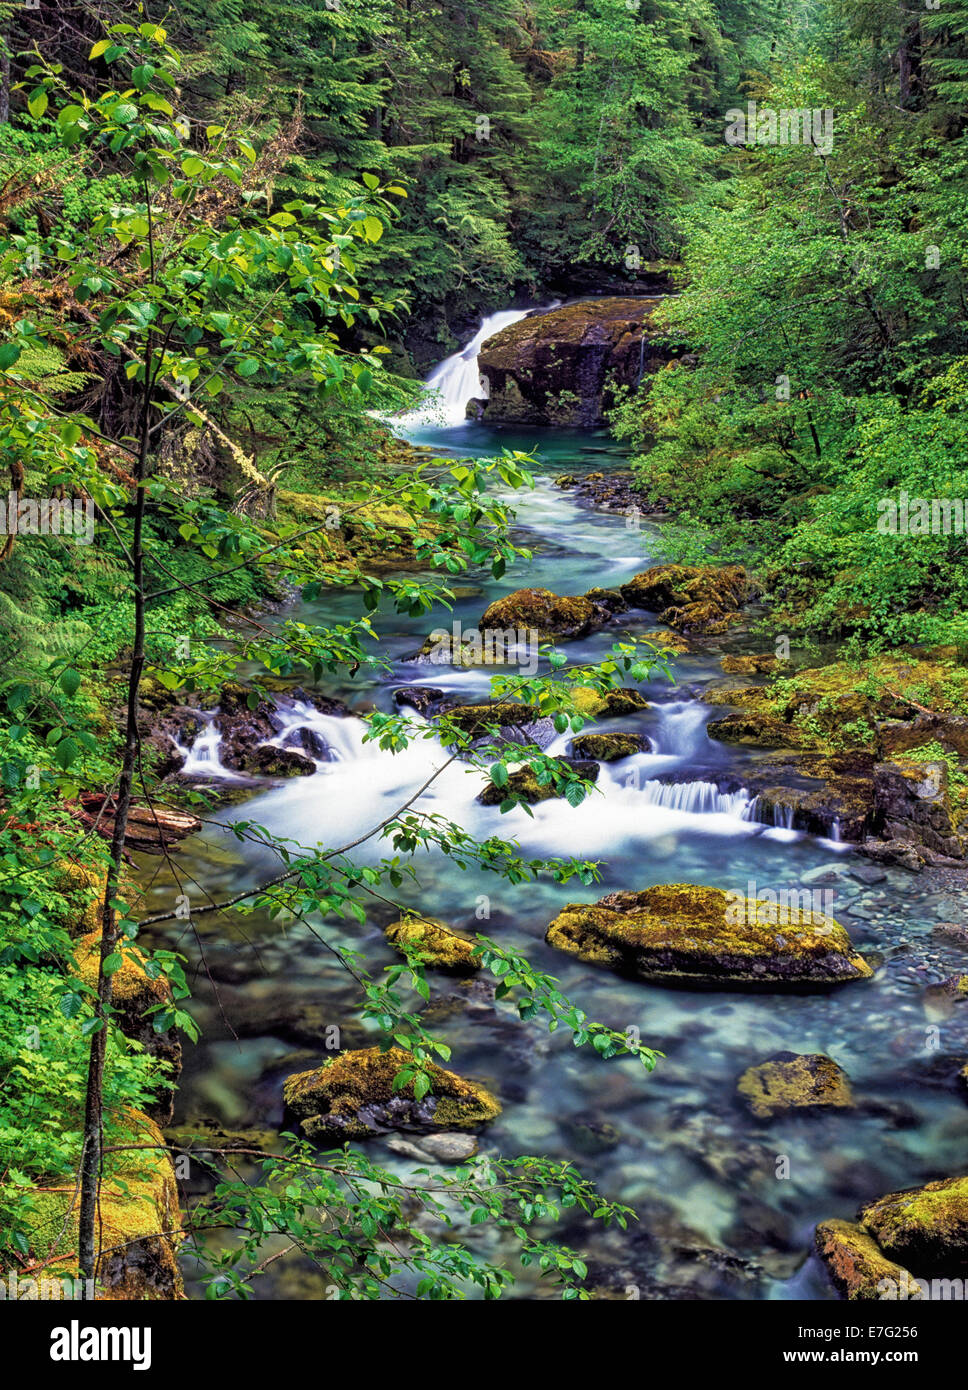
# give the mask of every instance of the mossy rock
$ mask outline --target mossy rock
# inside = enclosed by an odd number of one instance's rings
[[[914,1276],[906,1269],[888,1258],[867,1231],[860,1225],[841,1220],[833,1219],[818,1223],[814,1238],[815,1248],[834,1286],[849,1301],[883,1299],[885,1291],[883,1281],[890,1281],[895,1288],[910,1288]],[[921,1292],[915,1291],[907,1296],[919,1298]]]
[[[650,745],[648,738],[642,734],[618,732],[611,734],[587,734],[576,737],[572,742],[572,750],[578,757],[594,759],[601,762],[611,762],[649,751]]]
[[[257,747],[241,761],[241,770],[252,775],[286,778],[297,776],[310,776],[315,774],[317,770],[316,763],[309,757],[294,749],[263,745]]]
[[[873,971],[854,950],[847,933],[834,919],[791,909],[777,922],[777,904],[730,895],[718,889],[685,884],[655,886],[642,892],[609,893],[596,904],[568,904],[548,928],[546,939],[549,944],[578,958],[654,983],[683,986],[792,988],[832,986],[871,977]]]
[[[495,631],[536,633],[539,640],[580,638],[604,624],[609,612],[602,606],[583,596],[561,596],[543,588],[526,588],[518,590],[495,601],[487,608],[479,622],[481,632]]]
[[[132,1108],[125,1112],[125,1132],[116,1142],[150,1146],[108,1155],[109,1167],[101,1186],[97,1232],[98,1252],[95,1281],[96,1298],[103,1300],[170,1300],[185,1297],[177,1259],[181,1219],[174,1168],[160,1128],[146,1115]],[[22,1270],[22,1277],[55,1280],[78,1277],[78,1197],[73,1181],[68,1185],[32,1189],[24,1214],[33,1263]]]
[[[140,1021],[147,1010],[161,1003],[169,1003],[171,999],[170,987],[163,978],[153,979],[144,971],[145,958],[138,948],[125,941],[120,948],[123,953],[123,965],[112,975],[112,1000],[114,1008],[120,1016],[122,1031],[128,1032],[126,1022]],[[101,932],[91,932],[78,941],[75,951],[80,977],[86,985],[96,989],[101,946]]]
[[[848,1076],[833,1059],[823,1054],[797,1054],[782,1051],[765,1062],[747,1069],[738,1081],[737,1090],[756,1119],[767,1120],[794,1110],[847,1109],[854,1107]]]
[[[864,1207],[859,1214],[860,1222],[874,1238],[887,1257],[903,1263],[919,1276],[968,1275],[968,1175],[931,1182],[922,1187],[888,1194]]]
[[[440,712],[465,733],[477,736],[483,735],[493,728],[506,728],[527,729],[541,717],[537,711],[524,704],[508,701],[486,704],[457,704]]]
[[[417,949],[429,966],[450,974],[465,976],[474,973],[481,967],[473,955],[474,943],[436,920],[412,917],[399,919],[384,930],[389,943],[399,950],[405,945]]]
[[[553,781],[541,782],[532,768],[526,767],[511,772],[506,787],[500,788],[490,782],[479,794],[476,801],[485,806],[499,805],[513,792],[530,805],[537,804],[547,800],[563,797],[565,793]],[[585,780],[595,782],[600,772],[598,761],[563,758],[556,761],[567,766]]]
[[[52,865],[49,872],[48,884],[50,892],[66,898],[68,906],[68,915],[63,924],[73,938],[100,931],[103,900],[107,877],[107,868],[65,860],[57,860]]]
[[[650,703],[640,692],[632,688],[613,689],[601,694],[592,687],[576,686],[570,691],[576,708],[580,714],[588,718],[619,717],[650,709]]]
[[[659,612],[660,620],[680,632],[720,636],[741,619],[739,608],[752,595],[752,587],[746,571],[742,566],[690,566],[673,564],[653,567],[635,576],[620,588],[622,595],[631,606]]]
[[[421,1100],[415,1099],[413,1079],[397,1091],[393,1080],[401,1070],[416,1063],[412,1054],[395,1047],[382,1053],[377,1047],[342,1053],[320,1068],[290,1076],[283,1087],[286,1111],[308,1138],[327,1143],[366,1139],[384,1131],[405,1129],[428,1130],[473,1129],[496,1118],[502,1107],[486,1089],[432,1063],[427,1065],[433,1090]]]
[[[722,658],[720,664],[722,670],[728,674],[742,674],[746,675],[765,674],[770,674],[776,671],[780,663],[776,656],[765,654],[749,654],[745,655],[728,655]]]

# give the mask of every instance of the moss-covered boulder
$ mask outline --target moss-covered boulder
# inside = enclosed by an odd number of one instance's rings
[[[474,943],[434,919],[410,917],[400,919],[386,928],[385,933],[387,940],[402,953],[404,946],[417,950],[429,966],[450,974],[465,976],[475,973],[480,967],[473,955]]]
[[[317,770],[316,763],[309,757],[293,748],[283,748],[275,746],[263,745],[256,748],[241,760],[241,770],[251,775],[284,778],[313,775]]]
[[[432,1063],[427,1066],[433,1090],[421,1099],[416,1099],[413,1078],[396,1090],[393,1081],[400,1072],[415,1065],[414,1055],[395,1047],[383,1052],[376,1048],[345,1052],[317,1069],[289,1076],[284,1085],[285,1114],[306,1136],[320,1142],[334,1143],[365,1139],[382,1132],[404,1129],[428,1130],[473,1129],[494,1119],[501,1111],[500,1103],[484,1088]]]
[[[490,782],[476,798],[480,804],[488,806],[500,805],[510,793],[514,793],[530,805],[563,796],[565,792],[552,780],[542,781],[531,767],[524,767],[511,772],[506,787],[500,788]],[[555,760],[559,765],[566,766],[580,777],[592,782],[597,780],[600,769],[597,761],[582,759],[563,758]]]
[[[109,1154],[100,1194],[95,1285],[96,1298],[104,1300],[170,1300],[185,1297],[177,1260],[181,1221],[176,1180],[172,1160],[159,1127],[146,1115],[133,1109],[125,1112],[123,1134],[112,1137],[112,1143],[144,1146]],[[22,1279],[58,1281],[78,1278],[78,1193],[73,1180],[70,1184],[32,1189],[23,1213],[29,1241],[29,1262],[21,1272]],[[46,1286],[48,1297],[61,1297],[53,1283]]]
[[[486,646],[488,633],[536,633],[538,640],[569,639],[584,637],[607,622],[611,614],[604,604],[584,596],[560,596],[545,588],[525,588],[504,596],[490,604],[479,621],[479,628],[484,633]]]
[[[816,1252],[823,1263],[832,1282],[842,1296],[851,1301],[883,1299],[888,1290],[909,1289],[915,1277],[907,1270],[887,1257],[872,1237],[861,1225],[841,1220],[833,1219],[818,1223],[814,1239]],[[920,1291],[916,1289],[906,1297],[920,1298]]]
[[[740,607],[752,596],[752,587],[744,567],[737,565],[709,566],[663,565],[653,567],[635,576],[620,588],[622,595],[631,606],[658,612],[662,622],[681,632],[720,636],[740,620]]]
[[[592,687],[574,686],[571,692],[575,707],[583,717],[595,719],[613,717],[620,717],[650,709],[650,703],[640,692],[632,688],[623,688],[608,690],[603,695]]]
[[[931,1182],[922,1187],[888,1194],[862,1208],[858,1218],[888,1258],[901,1262],[920,1277],[968,1274],[968,1175]]]
[[[873,971],[854,950],[847,933],[834,919],[792,909],[778,913],[777,905],[698,885],[677,884],[653,887],[642,892],[613,892],[594,904],[569,904],[550,925],[545,938],[551,945],[590,963],[606,966],[646,981],[662,984],[709,987],[742,985],[775,988],[836,985],[869,977]]]
[[[823,1054],[798,1054],[781,1051],[763,1063],[746,1069],[737,1085],[737,1092],[756,1119],[767,1120],[794,1110],[849,1109],[854,1105],[848,1076],[833,1059]]]
[[[649,752],[650,746],[648,738],[644,735],[633,733],[618,732],[611,734],[588,734],[577,737],[572,741],[572,750],[579,758],[588,758],[603,762],[617,761],[639,753]]]
[[[548,312],[529,315],[492,336],[482,345],[477,363],[488,386],[485,419],[532,424],[589,426],[600,423],[619,385],[634,386],[642,373],[652,372],[669,359],[669,350],[659,343],[651,344],[647,324],[656,300],[606,296],[572,303]]]
[[[874,756],[868,753],[843,753],[827,754],[805,752],[771,755],[760,760],[744,774],[745,786],[755,797],[754,818],[768,824],[782,824],[817,835],[837,837],[845,841],[860,842],[873,830],[877,822]]]

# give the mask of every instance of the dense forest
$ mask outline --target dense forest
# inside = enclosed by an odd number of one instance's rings
[[[0,1268],[8,1298],[295,1300],[925,1300],[968,1273],[968,1010],[965,966],[968,835],[968,0],[352,0],[0,3]]]

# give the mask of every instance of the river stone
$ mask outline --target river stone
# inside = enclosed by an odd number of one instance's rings
[[[871,967],[855,952],[847,932],[834,919],[696,885],[678,884],[653,887],[642,892],[613,892],[594,904],[568,904],[548,927],[547,943],[578,958],[651,982],[711,987],[741,984],[768,987],[828,986],[871,977]]]
[[[508,633],[508,644],[512,645],[516,636],[530,634],[538,640],[558,638],[569,639],[583,637],[603,626],[611,615],[611,610],[603,603],[586,596],[562,596],[543,588],[524,588],[499,598],[490,604],[478,623],[483,635]]]
[[[418,1101],[412,1079],[396,1090],[393,1081],[400,1071],[415,1064],[413,1054],[395,1047],[382,1052],[376,1047],[342,1053],[319,1068],[289,1076],[284,1084],[285,1124],[299,1128],[306,1137],[328,1144],[366,1138],[392,1130],[441,1130],[475,1128],[493,1119],[502,1111],[499,1102],[484,1088],[432,1063],[425,1064],[434,1089]]]
[[[861,1225],[834,1219],[817,1224],[814,1238],[815,1248],[833,1284],[844,1297],[851,1301],[882,1299],[885,1293],[883,1281],[891,1280],[896,1290],[913,1284],[913,1276],[904,1268],[888,1258],[868,1232]],[[921,1294],[916,1285],[907,1297],[920,1298]]]
[[[859,1219],[887,1257],[902,1262],[920,1276],[965,1275],[968,1271],[968,1175],[930,1182],[922,1187],[888,1194],[863,1208]]]
[[[420,1136],[416,1141],[395,1135],[387,1139],[386,1144],[392,1151],[422,1163],[429,1161],[444,1163],[461,1163],[474,1156],[478,1148],[478,1141],[474,1135],[447,1132]]]
[[[581,735],[572,741],[573,752],[579,757],[595,759],[604,762],[617,761],[639,753],[648,753],[651,744],[645,735],[626,732],[619,732],[610,734],[596,733]]]
[[[748,1068],[738,1081],[737,1090],[756,1119],[767,1120],[793,1110],[845,1109],[854,1107],[848,1076],[834,1060],[823,1054],[797,1054],[790,1052],[780,1052],[761,1064]]]

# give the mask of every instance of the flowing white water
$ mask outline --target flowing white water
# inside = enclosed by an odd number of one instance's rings
[[[173,738],[172,741],[177,751],[185,760],[181,770],[183,776],[193,778],[240,780],[240,775],[222,765],[220,755],[221,735],[215,724],[217,711],[201,717],[205,722],[190,746],[183,745]]]
[[[487,383],[482,380],[478,367],[478,358],[481,347],[492,336],[526,316],[530,310],[500,310],[484,318],[478,331],[464,349],[441,362],[431,373],[424,385],[425,396],[415,409],[392,422],[398,427],[409,428],[425,425],[455,426],[465,422],[467,403],[473,399],[486,399],[488,394]]]

